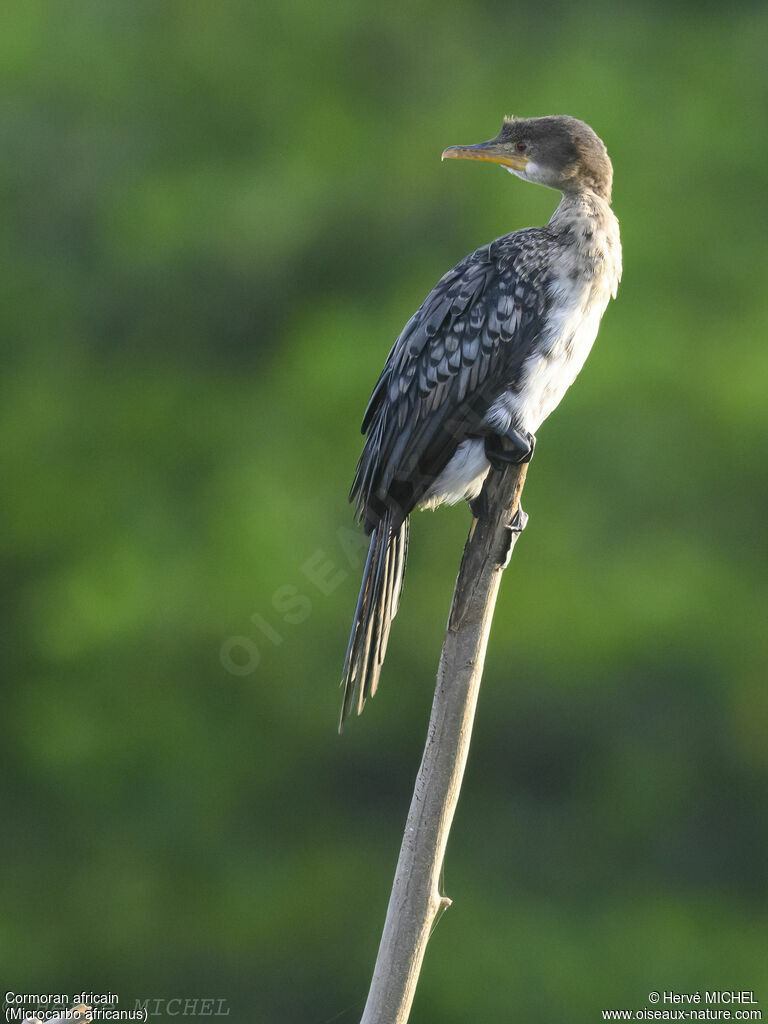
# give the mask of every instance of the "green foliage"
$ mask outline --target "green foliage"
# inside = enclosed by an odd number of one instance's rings
[[[423,1022],[597,1020],[601,1007],[643,1007],[649,989],[765,988],[766,938],[766,473],[768,438],[765,260],[766,11],[756,5],[657,7],[336,3],[172,0],[25,1],[0,12],[4,339],[2,507],[5,714],[1,956],[15,991],[114,990],[123,997],[226,996],[237,1020],[306,1024],[357,1020],[369,977],[427,717],[441,636],[468,520],[465,508],[416,519],[402,613],[396,623],[379,698],[337,738],[337,688],[361,561],[345,498],[361,443],[356,426],[393,337],[438,277],[469,250],[510,229],[547,220],[557,198],[484,166],[438,163],[444,146],[492,137],[505,114],[571,113],[589,120],[610,147],[625,251],[625,279],[580,381],[541,433],[524,500],[532,522],[517,548],[497,610],[470,767],[446,864],[446,890],[456,901],[431,942],[413,1017]]]

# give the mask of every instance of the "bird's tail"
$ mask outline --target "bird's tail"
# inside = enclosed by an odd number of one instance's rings
[[[357,714],[360,714],[367,698],[375,694],[386,650],[391,623],[397,612],[404,578],[408,547],[409,522],[407,517],[400,525],[393,527],[391,514],[388,510],[372,533],[342,675],[344,694],[339,725],[340,732],[356,693]]]

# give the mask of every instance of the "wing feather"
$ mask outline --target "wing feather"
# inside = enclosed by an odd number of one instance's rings
[[[527,229],[501,238],[471,254],[441,279],[406,325],[392,349],[365,411],[362,428],[367,437],[350,495],[370,531],[389,509],[395,528],[422,497],[464,439],[483,432],[483,418],[495,398],[518,383],[525,359],[531,354],[542,329],[547,310],[548,274],[555,238],[545,229]]]

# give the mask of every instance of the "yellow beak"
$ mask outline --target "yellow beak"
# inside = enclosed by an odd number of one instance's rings
[[[443,151],[441,159],[467,159],[488,161],[500,164],[519,171],[524,170],[528,162],[528,157],[524,154],[517,153],[512,150],[508,143],[501,143],[497,138],[487,142],[466,146],[452,146]]]

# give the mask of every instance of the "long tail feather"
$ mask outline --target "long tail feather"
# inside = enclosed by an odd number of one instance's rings
[[[398,527],[392,528],[391,516],[388,511],[372,533],[342,675],[344,694],[339,725],[340,732],[357,693],[357,714],[361,713],[367,698],[375,694],[386,650],[392,620],[397,612],[402,589],[407,558],[409,521],[407,517]]]

